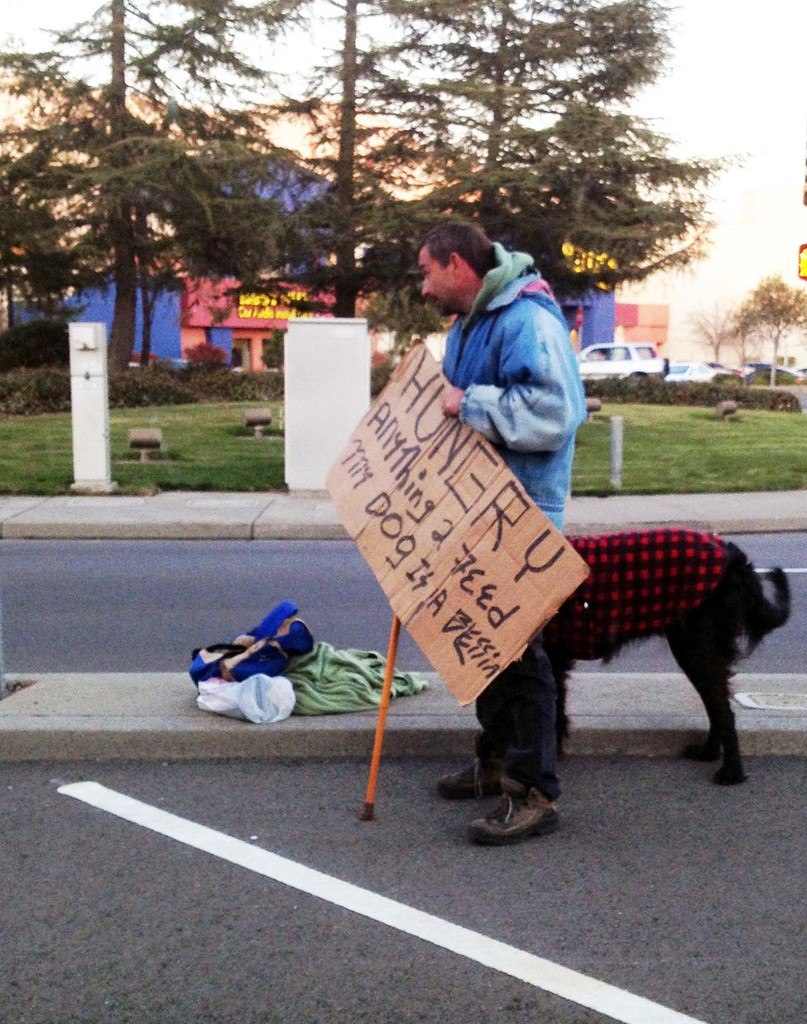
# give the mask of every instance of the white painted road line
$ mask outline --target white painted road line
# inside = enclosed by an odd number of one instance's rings
[[[506,944],[307,867],[217,831],[136,800],[94,782],[80,782],[59,787],[58,792],[244,868],[448,950],[625,1024],[705,1024],[696,1019]]]

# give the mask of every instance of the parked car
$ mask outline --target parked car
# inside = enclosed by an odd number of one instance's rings
[[[654,347],[650,344],[626,343],[624,344],[605,344],[589,346],[579,353],[579,364],[581,376],[585,378],[643,376],[654,375],[663,377],[667,371],[669,361],[658,356]]]
[[[741,369],[741,373],[744,378],[749,378],[756,374],[770,374],[771,364],[759,362],[751,362],[745,364]]]
[[[189,363],[187,359],[171,357],[162,357],[152,356],[148,365],[153,367],[158,366],[164,368],[175,370],[183,369],[188,367]],[[128,368],[140,368],[142,365],[138,357],[128,363]]]
[[[770,379],[771,363],[752,362],[745,365],[742,369],[743,376],[746,381],[761,384],[768,384]],[[777,383],[782,385],[802,383],[806,379],[803,375],[802,371],[777,367],[776,374]]]
[[[720,371],[704,363],[672,363],[664,380],[671,382],[709,382],[719,375]]]
[[[709,362],[704,364],[715,370],[718,374],[742,377],[742,371],[738,369],[732,368],[716,362]]]

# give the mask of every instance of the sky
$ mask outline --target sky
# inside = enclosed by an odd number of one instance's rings
[[[723,0],[678,0],[672,3],[672,62],[663,77],[636,102],[635,111],[652,122],[653,127],[674,140],[676,154],[686,156],[743,158],[743,165],[727,174],[713,193],[716,203],[733,204],[745,189],[800,186],[804,180],[807,151],[807,68],[804,41],[807,37],[807,4],[802,0],[769,0],[754,6]],[[47,44],[43,28],[64,28],[91,15],[99,0],[3,0],[0,44],[12,35],[28,49]]]
[[[721,0],[680,0],[673,17],[673,59],[668,73],[641,99],[641,113],[678,144],[677,151],[688,156],[736,157],[744,163],[725,177],[719,196],[732,203],[745,190],[803,186],[807,153],[807,66],[805,62],[805,40],[807,36],[807,4],[802,0],[768,0],[752,7]],[[749,17],[747,10],[765,13]]]

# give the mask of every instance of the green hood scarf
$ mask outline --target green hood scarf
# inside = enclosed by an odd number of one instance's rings
[[[534,261],[529,254],[521,252],[508,252],[499,242],[493,243],[496,264],[483,278],[481,287],[464,322],[464,328],[478,315],[485,310],[489,302],[499,294],[510,284],[519,277],[529,271],[536,272]]]

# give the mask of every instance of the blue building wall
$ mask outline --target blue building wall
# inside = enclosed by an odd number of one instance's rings
[[[580,348],[582,349],[594,344],[612,343],[614,339],[615,321],[615,295],[613,291],[606,292],[598,289],[593,289],[580,298],[561,302],[561,306],[570,329],[575,329],[577,325],[578,309],[582,308],[583,312],[582,327],[580,331]]]
[[[180,293],[164,292],[157,298],[154,309],[151,336],[151,351],[154,356],[167,359],[181,357],[180,321]],[[76,322],[106,323],[108,337],[111,330],[114,312],[115,291],[114,284],[104,289],[94,289],[88,290],[68,300],[67,305],[73,307],[81,307],[81,311],[76,318]],[[140,353],[142,342],[142,306],[140,292],[138,289],[136,310],[135,353]]]
[[[224,327],[210,327],[206,332],[210,343],[226,351],[229,363],[232,357],[232,347],[233,329]]]
[[[613,343],[614,339],[615,321],[615,293],[612,291],[606,292],[598,289],[591,292],[591,302],[585,311],[581,341],[581,349],[595,344]]]

